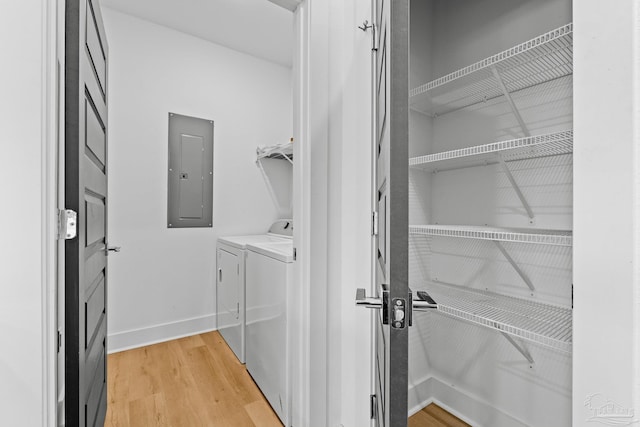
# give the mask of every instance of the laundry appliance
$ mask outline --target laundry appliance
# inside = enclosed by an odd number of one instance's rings
[[[285,219],[273,223],[266,234],[219,237],[217,244],[216,313],[217,329],[241,363],[245,363],[245,289],[246,249],[248,244],[275,242],[292,242],[293,222]]]
[[[288,427],[291,417],[292,375],[295,368],[295,362],[291,356],[292,342],[295,327],[293,320],[293,264],[294,258],[293,241],[288,241],[247,244],[246,277],[246,365],[248,371],[284,425]]]

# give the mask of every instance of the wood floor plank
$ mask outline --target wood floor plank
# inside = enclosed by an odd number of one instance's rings
[[[409,418],[408,427],[448,427],[447,425],[441,422],[430,414],[422,410],[421,410]]]
[[[214,427],[240,426],[245,427],[282,427],[281,423],[242,364],[237,359],[218,332],[211,332],[109,355],[108,384],[108,394],[107,427],[141,427],[148,426],[195,427],[199,426]]]
[[[471,427],[470,425],[451,414],[439,406],[433,403],[431,403],[421,410],[409,418],[409,427]]]
[[[439,406],[434,404],[430,404],[427,408],[428,412],[437,419],[442,422],[446,425],[450,427],[469,427],[469,424],[461,420]]]
[[[143,397],[129,402],[129,421],[131,426],[150,427],[166,427],[170,426],[167,418],[166,407],[166,403],[163,395],[160,393]]]
[[[258,400],[244,406],[246,411],[256,427],[281,427],[282,425],[279,419],[270,406],[266,401]]]

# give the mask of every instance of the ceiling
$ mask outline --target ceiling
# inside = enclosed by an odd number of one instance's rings
[[[185,33],[291,68],[293,43],[293,13],[266,0],[101,0],[100,5]]]

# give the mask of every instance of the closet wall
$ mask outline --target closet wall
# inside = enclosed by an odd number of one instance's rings
[[[572,252],[571,243],[572,213],[572,94],[570,35],[532,54],[514,60],[517,76],[504,74],[504,84],[511,90],[511,99],[521,117],[521,121],[501,91],[491,67],[441,85],[423,86],[427,83],[571,23],[571,2],[564,0],[530,1],[486,0],[437,0],[412,3],[410,88],[416,88],[411,99],[410,140],[410,223],[413,227],[410,238],[410,283],[413,290],[427,290],[438,302],[448,307],[453,316],[437,313],[419,313],[410,332],[410,411],[416,411],[432,398],[475,425],[497,426],[532,426],[569,425],[571,421],[571,356]],[[485,156],[481,161],[441,161],[442,157],[460,155],[450,151],[549,134],[554,143],[544,149],[530,148],[516,157],[504,155],[507,169],[499,162],[500,156]],[[471,226],[480,231],[492,227],[518,228],[517,234],[550,235],[545,244],[522,243],[510,233],[505,240],[449,237]],[[531,318],[530,327],[502,336],[512,317]],[[530,340],[532,330],[553,334],[556,328],[563,338],[548,340],[537,335]],[[497,324],[489,306],[498,306],[504,313]],[[529,207],[529,213],[511,182],[512,178]],[[487,83],[470,84],[479,74]],[[438,153],[449,153],[436,157],[420,157]],[[469,101],[465,107],[455,98]]]

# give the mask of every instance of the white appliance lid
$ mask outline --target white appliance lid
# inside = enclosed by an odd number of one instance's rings
[[[246,249],[247,245],[251,244],[271,242],[275,242],[288,241],[289,239],[283,236],[264,234],[260,235],[229,236],[227,236],[218,238],[218,243],[224,244],[240,249]]]
[[[286,241],[274,242],[267,242],[251,244],[247,244],[247,249],[252,251],[275,259],[284,262],[289,263],[293,262],[293,240],[284,240]]]

